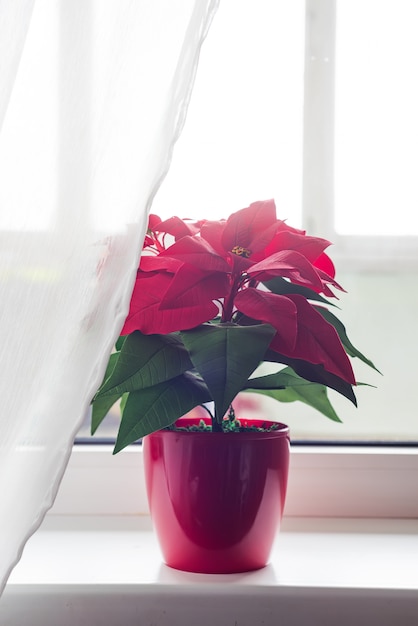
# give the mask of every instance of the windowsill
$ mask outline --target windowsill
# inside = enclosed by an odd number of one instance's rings
[[[62,625],[123,624],[127,626],[135,624],[181,625],[254,626],[285,625],[363,624],[384,626],[416,624],[418,612],[418,520],[300,519],[286,518],[277,539],[270,565],[256,572],[226,576],[189,574],[171,569],[164,565],[148,517],[90,517],[48,516],[40,530],[28,542],[21,561],[12,574],[0,604],[0,622],[13,626]]]

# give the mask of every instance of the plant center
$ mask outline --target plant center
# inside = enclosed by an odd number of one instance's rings
[[[237,245],[236,247],[235,245],[231,252],[236,255],[241,257],[248,258],[251,256],[251,250],[248,249]]]

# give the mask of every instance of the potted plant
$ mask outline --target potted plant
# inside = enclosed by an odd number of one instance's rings
[[[279,401],[301,400],[333,420],[340,421],[326,394],[329,387],[356,404],[353,386],[357,385],[349,357],[357,357],[374,369],[374,365],[349,342],[344,326],[331,310],[334,291],[343,289],[336,281],[334,266],[325,251],[330,242],[308,235],[277,218],[274,200],[256,202],[223,220],[190,221],[173,217],[164,221],[151,214],[131,300],[130,309],[114,352],[110,357],[104,380],[93,401],[92,424],[93,434],[115,402],[120,400],[122,416],[114,453],[143,437],[147,489],[151,513],[166,563],[174,567],[191,571],[224,573],[255,569],[265,565],[282,515],[287,481],[289,448],[287,426],[270,419],[242,420],[233,407],[240,392],[263,393]],[[190,418],[190,410],[203,407],[206,418]],[[269,372],[260,371],[261,364],[269,364]]]

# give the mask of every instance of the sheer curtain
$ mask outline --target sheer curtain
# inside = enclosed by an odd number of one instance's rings
[[[53,501],[70,454],[72,443],[93,394],[101,380],[110,350],[126,315],[148,211],[157,188],[168,170],[173,145],[182,128],[202,43],[217,7],[218,0],[7,0],[0,0],[0,304],[1,359],[0,394],[0,592],[28,537],[36,530]]]

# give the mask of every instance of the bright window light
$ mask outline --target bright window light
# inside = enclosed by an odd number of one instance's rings
[[[416,79],[418,54],[416,27],[418,20],[418,3],[414,0],[383,0],[379,1],[351,0],[337,3],[336,58],[335,192],[335,224],[337,232],[344,235],[418,235],[418,187],[417,182],[418,160],[418,84]]]
[[[301,187],[302,165],[304,32],[304,2],[231,0],[221,4],[202,49],[198,71],[184,130],[175,148],[170,171],[154,201],[152,211],[163,217],[176,214],[182,217],[209,218],[216,219],[225,217],[257,200],[275,198],[278,209],[278,216],[297,226],[301,224]]]

